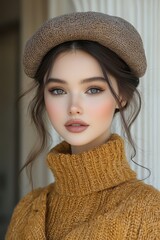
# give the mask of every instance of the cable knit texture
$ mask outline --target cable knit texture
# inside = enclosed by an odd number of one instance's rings
[[[30,240],[40,240],[44,239],[51,240],[135,240],[156,240],[160,239],[160,192],[151,186],[137,180],[135,172],[130,167],[126,159],[123,140],[118,135],[113,134],[108,142],[87,152],[76,154],[70,154],[70,145],[65,142],[61,143],[51,150],[47,158],[47,162],[56,179],[54,183],[44,188],[34,190],[22,199],[15,209],[6,236],[6,240],[21,240],[25,239]]]

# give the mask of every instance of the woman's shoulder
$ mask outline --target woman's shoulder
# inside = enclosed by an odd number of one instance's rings
[[[133,231],[135,235],[135,239],[160,239],[160,192],[154,187],[136,179],[132,181],[124,183],[114,188],[109,197],[107,198],[105,214],[100,216],[97,221],[101,220],[104,229],[110,226],[108,233],[113,226],[117,226],[115,228],[116,230],[118,227],[119,235],[116,239],[127,239],[133,239]],[[117,231],[113,232],[116,234]]]
[[[160,191],[151,185],[148,184],[140,180],[136,179],[133,180],[128,182],[126,182],[116,187],[113,192],[111,196],[117,204],[117,206],[120,206],[123,210],[125,212],[134,212],[143,218],[145,217],[149,217],[151,215],[157,218],[157,216],[160,222]]]
[[[117,192],[121,193],[121,199],[122,199],[131,206],[139,206],[140,209],[145,208],[143,209],[155,207],[160,209],[160,191],[153,186],[146,183],[140,180],[136,179],[125,183],[118,187]],[[116,195],[116,192],[115,193]]]
[[[132,182],[131,186],[131,190],[130,190],[128,195],[127,195],[125,207],[127,210],[127,208],[134,212],[136,212],[137,215],[141,216],[142,221],[144,221],[144,223],[153,224],[153,222],[160,227],[160,191],[151,185],[148,184],[142,181],[138,181],[140,180],[133,182]]]
[[[46,206],[47,196],[50,191],[51,187],[52,189],[53,184],[51,184],[47,186],[42,188],[38,188],[34,190],[33,190],[24,196],[19,202],[15,208],[12,215],[10,223],[8,229],[6,237],[6,239],[10,239],[10,235],[11,237],[14,233],[14,236],[16,236],[18,240],[19,234],[20,233],[24,233],[24,227],[27,225],[28,221],[32,221],[35,217],[36,212],[39,211],[43,214],[45,211]]]
[[[36,202],[34,201],[38,201],[39,197],[41,199],[45,198],[48,193],[53,185],[54,184],[51,184],[45,187],[40,187],[33,190],[28,193],[20,200],[15,208],[14,213],[17,209],[22,208],[23,210],[23,206],[28,206],[28,208]]]
[[[137,200],[138,198],[136,210],[142,213],[141,220],[141,226],[140,231],[139,233],[140,237],[144,236],[144,239],[159,239],[160,237],[160,191],[151,185],[147,184],[143,182],[140,182],[138,185],[136,192]]]
[[[160,191],[153,186],[146,183],[142,181],[137,181],[137,183],[135,183],[135,198],[136,196],[148,205],[154,205],[158,204],[159,208],[160,206]]]

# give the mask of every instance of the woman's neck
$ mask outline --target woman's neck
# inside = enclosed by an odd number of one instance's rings
[[[81,145],[77,146],[79,145],[71,145],[71,153],[74,154],[78,154],[84,152],[86,152],[93,149],[94,148],[99,146],[107,142],[111,135],[111,134],[112,133],[109,132],[105,133],[101,135],[97,138],[90,142],[86,144]]]

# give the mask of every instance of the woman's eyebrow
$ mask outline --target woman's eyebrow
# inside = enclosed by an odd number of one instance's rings
[[[96,77],[92,77],[84,79],[80,81],[81,84],[93,82],[98,81],[106,82],[106,79],[103,77],[98,76]],[[51,78],[47,79],[45,84],[47,84],[51,82],[55,83],[66,84],[67,84],[67,81],[57,78]]]
[[[64,80],[56,78],[48,78],[45,83],[46,84],[51,83],[49,82],[58,83],[64,84],[68,83]]]
[[[98,76],[94,77],[88,78],[81,80],[81,84],[86,83],[98,81],[106,82],[106,79],[103,77]]]

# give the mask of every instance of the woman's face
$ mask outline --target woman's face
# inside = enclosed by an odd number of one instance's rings
[[[105,142],[109,138],[111,125],[115,109],[117,105],[115,100],[111,93],[107,83],[104,78],[100,65],[92,56],[85,52],[80,50],[75,50],[67,52],[61,53],[56,59],[51,70],[48,78],[45,82],[44,96],[46,109],[50,120],[54,128],[64,140],[71,144],[72,153],[77,153],[91,149]],[[111,83],[114,90],[118,95],[118,89],[117,84],[114,78],[110,76]]]

